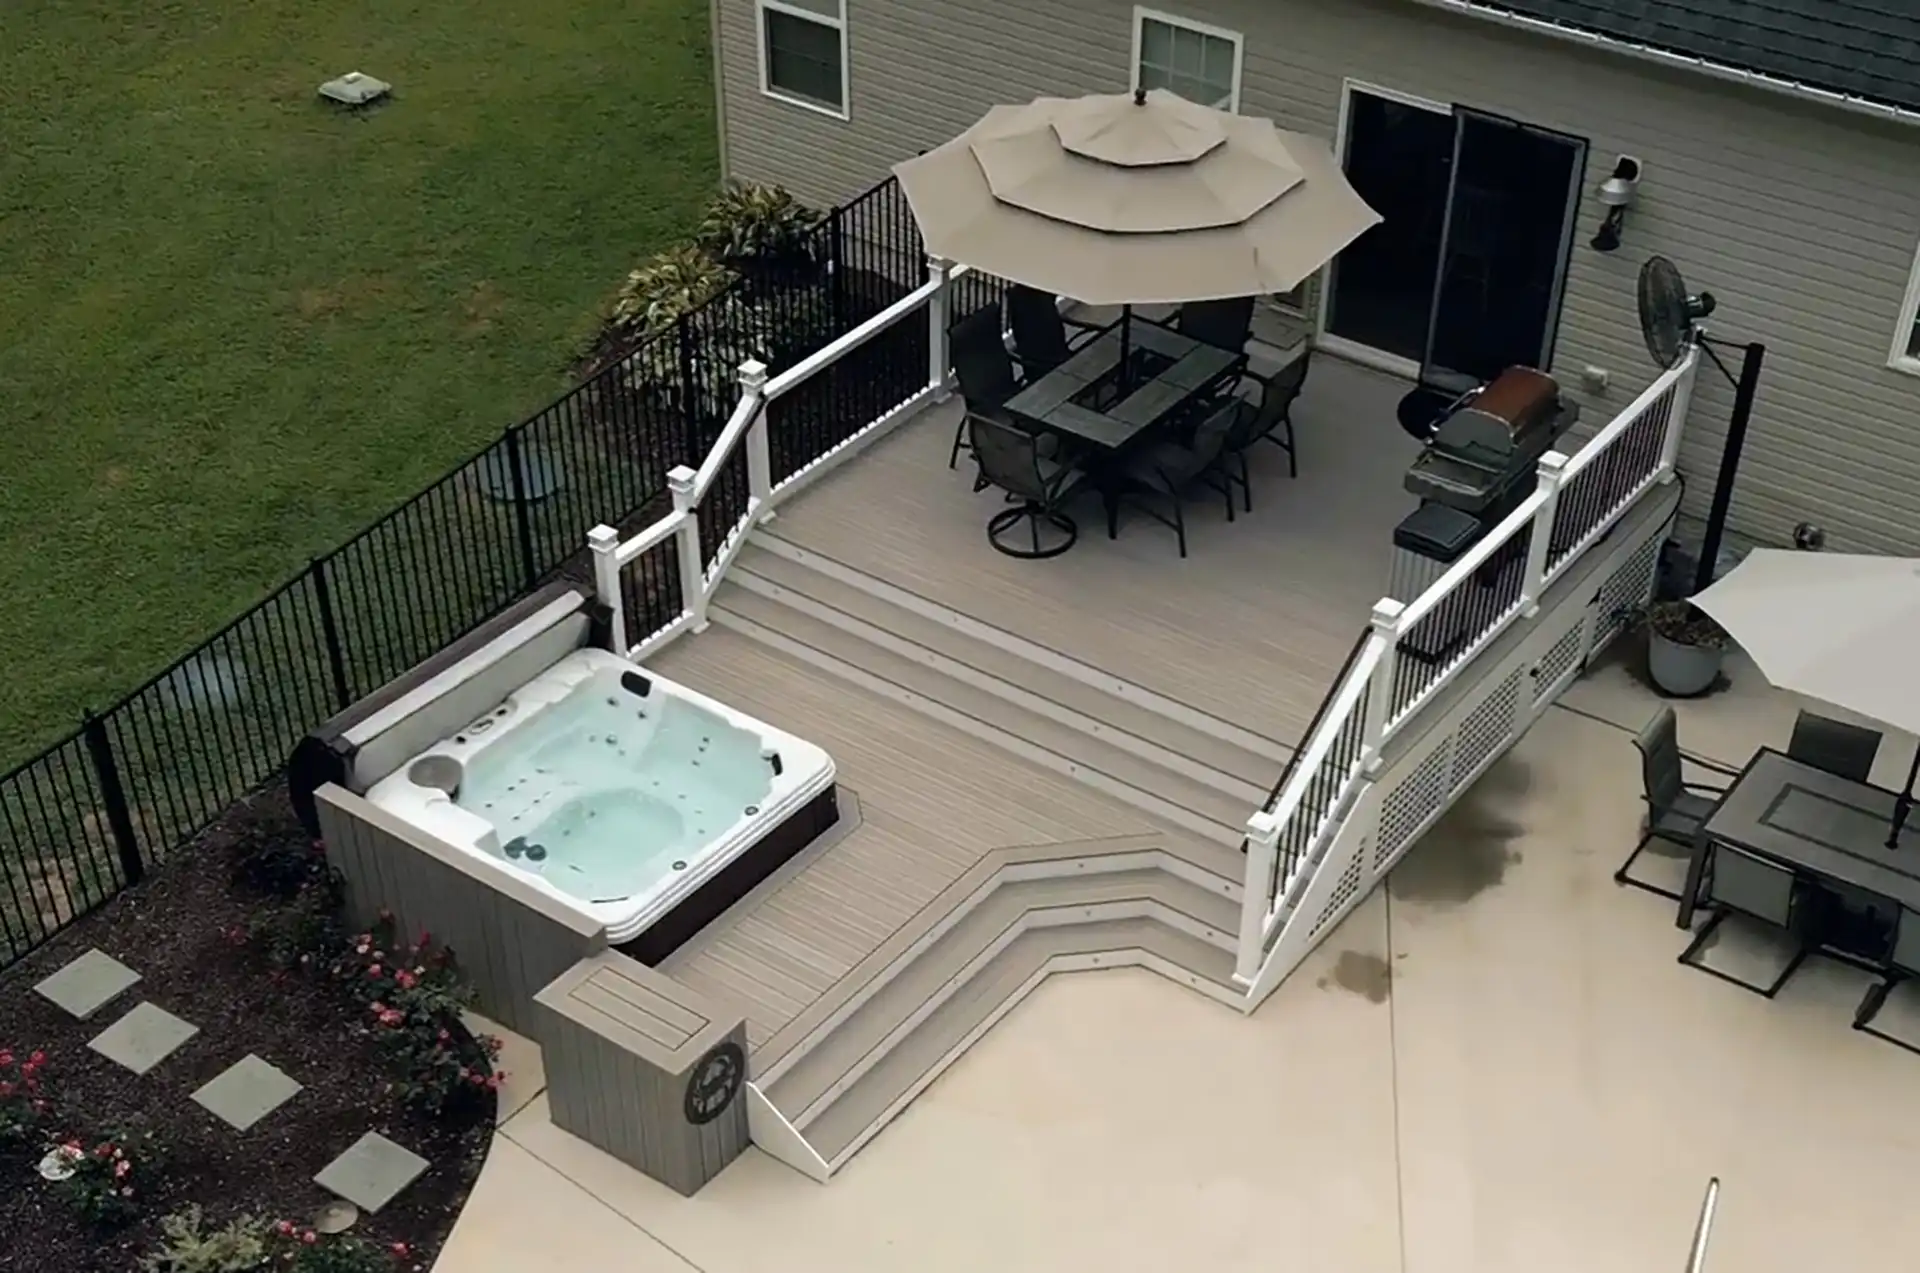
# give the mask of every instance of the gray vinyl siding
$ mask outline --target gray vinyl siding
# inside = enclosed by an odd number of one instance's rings
[[[1733,532],[1759,542],[1784,542],[1803,519],[1826,527],[1831,549],[1920,553],[1920,379],[1885,366],[1920,229],[1920,132],[1393,0],[1213,0],[1153,6],[1245,35],[1242,111],[1333,139],[1344,77],[1447,103],[1458,102],[1588,138],[1591,153],[1553,370],[1575,390],[1586,365],[1608,370],[1612,386],[1586,408],[1598,420],[1621,408],[1654,374],[1634,318],[1634,274],[1650,252],[1672,256],[1695,289],[1712,290],[1721,303],[1712,329],[1731,342],[1765,341],[1769,358],[1733,510]],[[995,102],[1127,88],[1134,8],[1116,0],[848,0],[850,121],[840,121],[768,100],[759,91],[754,0],[720,0],[720,68],[727,109],[730,176],[783,183],[812,203],[839,202],[884,177],[892,164],[949,138]],[[1710,366],[1703,369],[1682,459],[1690,514],[1703,513],[1718,461],[1732,390]],[[1586,246],[1603,212],[1593,193],[1620,152],[1640,157],[1646,170],[1618,252],[1602,255]]]

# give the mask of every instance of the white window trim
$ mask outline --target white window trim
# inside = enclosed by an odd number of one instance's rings
[[[760,89],[763,96],[808,111],[843,121],[849,120],[852,93],[846,13],[846,0],[839,0],[839,17],[832,17],[779,0],[755,0],[756,42]],[[842,84],[842,105],[838,109],[776,88],[770,82],[770,58],[767,43],[767,26],[765,14],[769,10],[837,30]]]
[[[1137,92],[1140,87],[1141,60],[1144,22],[1149,19],[1198,34],[1231,42],[1233,50],[1232,81],[1227,111],[1238,114],[1240,108],[1244,51],[1244,40],[1240,33],[1159,10],[1135,5],[1133,13],[1129,92]]]
[[[1920,249],[1916,249],[1899,315],[1899,321],[1890,345],[1888,367],[1909,375],[1920,376],[1920,358],[1908,353],[1916,321],[1920,319]]]

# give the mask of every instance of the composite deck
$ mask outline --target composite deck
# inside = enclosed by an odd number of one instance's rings
[[[996,848],[1127,836],[1165,830],[1141,813],[1071,780],[1042,770],[878,695],[841,683],[746,637],[717,627],[675,643],[649,662],[661,673],[825,748],[836,760],[840,785],[854,794],[859,820],[845,836],[802,858],[675,953],[661,969],[690,987],[738,1002],[747,1014],[750,1045],[757,1048],[845,977],[933,899]]]
[[[783,507],[769,529],[785,540],[1288,746],[1298,742],[1387,583],[1393,526],[1416,504],[1400,482],[1418,447],[1395,424],[1394,409],[1405,383],[1346,363],[1318,357],[1294,412],[1300,476],[1290,480],[1282,451],[1262,444],[1253,453],[1253,511],[1229,524],[1218,500],[1197,500],[1189,510],[1190,557],[1180,560],[1172,532],[1136,510],[1124,513],[1117,541],[1106,538],[1097,498],[1089,497],[1072,509],[1083,530],[1078,545],[1059,558],[1037,562],[1007,558],[987,545],[984,528],[1000,497],[971,491],[971,463],[946,468],[959,409],[953,404],[923,413]]]

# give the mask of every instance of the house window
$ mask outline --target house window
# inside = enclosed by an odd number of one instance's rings
[[[1134,90],[1165,88],[1199,104],[1229,111],[1238,111],[1242,58],[1242,39],[1239,34],[1150,9],[1134,9]]]
[[[1889,364],[1892,368],[1920,376],[1920,251],[1917,251],[1910,273],[1906,291],[1890,352]]]
[[[848,117],[846,24],[841,0],[758,0],[762,90],[769,97],[844,119]]]

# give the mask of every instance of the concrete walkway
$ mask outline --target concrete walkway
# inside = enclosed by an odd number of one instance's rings
[[[1920,1059],[1848,1029],[1865,976],[1816,960],[1772,1003],[1675,963],[1684,942],[1666,902],[1610,882],[1637,835],[1639,776],[1630,735],[1656,705],[1621,672],[1603,669],[1573,691],[1262,1010],[1250,1021],[1142,972],[1093,973],[1052,981],[1019,1008],[825,1188],[753,1151],[688,1201],[552,1128],[528,1046],[510,1048],[502,1127],[479,1183],[436,1267],[443,1273],[521,1273],[603,1267],[642,1273],[934,1273],[1302,1269],[1330,1273],[1632,1273],[1680,1267],[1707,1176],[1725,1182],[1710,1266],[1733,1272],[1879,1265],[1920,1243],[1920,1215],[1907,1202],[1920,1168],[1920,1122],[1911,1112]],[[1735,763],[1761,743],[1784,745],[1795,705],[1737,668],[1733,693],[1680,707],[1683,747]],[[1890,743],[1882,774],[1903,778],[1911,743]]]

